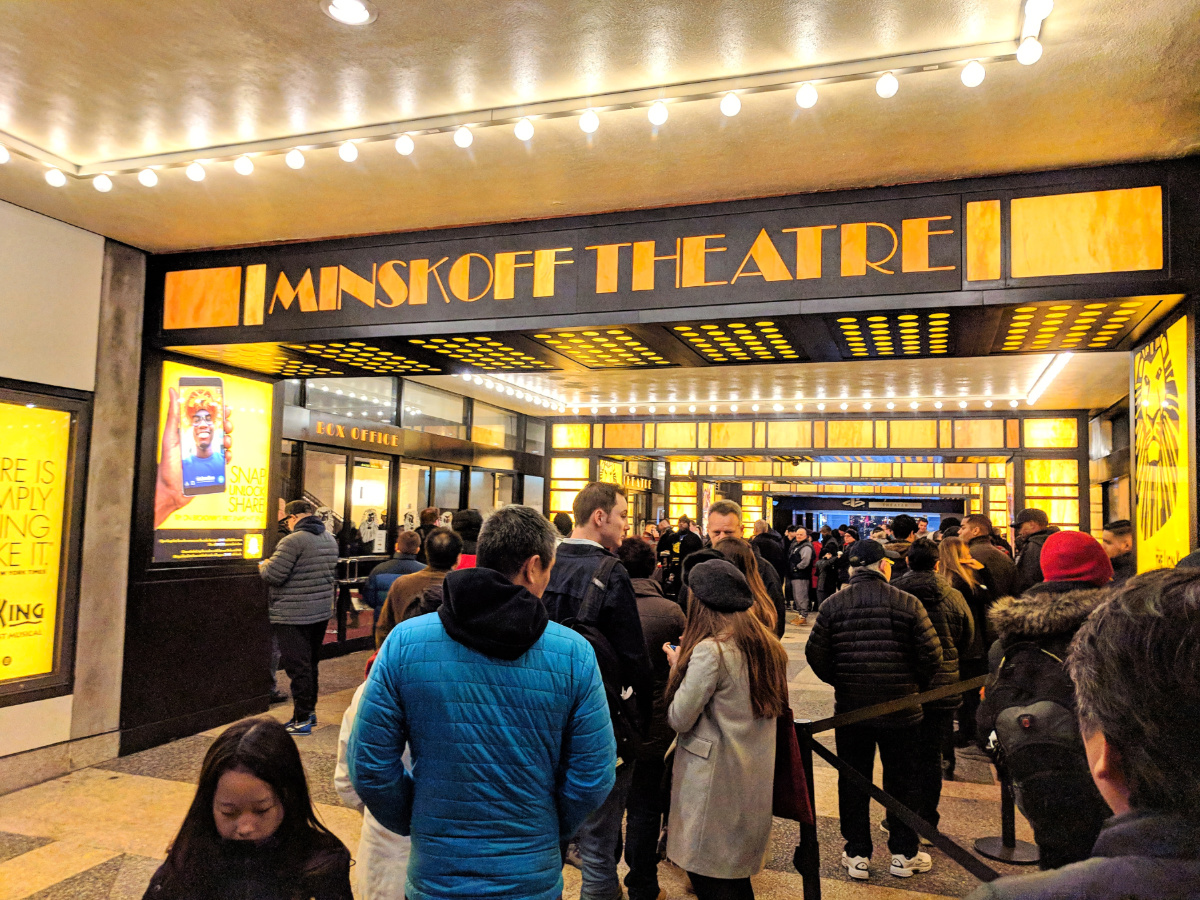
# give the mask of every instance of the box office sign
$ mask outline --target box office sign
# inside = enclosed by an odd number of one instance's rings
[[[67,411],[0,402],[0,682],[49,674],[54,670],[64,544],[64,515],[68,482],[72,415]]]
[[[960,194],[919,198],[780,209],[649,222],[438,240],[427,234],[401,236],[393,245],[254,249],[230,255],[242,264],[167,271],[163,285],[164,330],[233,327],[252,328],[260,336],[316,327],[377,325],[707,305],[961,290],[963,282],[994,282],[1002,276],[1002,200],[972,200],[964,205]],[[1162,188],[1155,186],[1011,200],[1010,239],[1013,274],[1028,278],[1163,269]]]

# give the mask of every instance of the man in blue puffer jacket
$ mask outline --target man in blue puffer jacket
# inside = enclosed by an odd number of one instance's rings
[[[453,571],[446,578],[440,611],[411,619],[396,627],[385,640],[364,692],[348,751],[349,775],[360,798],[384,828],[413,837],[406,889],[408,900],[442,900],[446,898],[500,898],[553,900],[563,893],[560,846],[605,799],[615,784],[616,750],[605,694],[593,649],[579,634],[550,621],[540,597],[547,585],[555,553],[555,532],[542,516],[528,507],[508,506],[494,513],[479,535],[476,568]],[[401,762],[406,743],[411,751],[411,772]]]

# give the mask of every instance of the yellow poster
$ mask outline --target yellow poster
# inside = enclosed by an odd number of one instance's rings
[[[70,412],[0,402],[0,681],[48,674],[53,671],[63,545],[63,516],[67,485],[71,419]]]
[[[1186,316],[1171,326],[1165,333],[1139,350],[1134,358],[1134,395],[1135,469],[1134,476],[1138,572],[1174,565],[1191,550],[1189,463],[1190,418],[1187,406],[1187,320]]]
[[[269,470],[273,388],[270,384],[169,361],[164,363],[160,403],[154,517],[156,561],[227,558],[256,558],[262,547],[261,534],[268,522]]]

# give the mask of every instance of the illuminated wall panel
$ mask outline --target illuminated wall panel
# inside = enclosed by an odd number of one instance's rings
[[[737,422],[712,422],[711,427],[711,435],[710,446],[714,449],[743,448],[749,448],[753,446],[753,427],[751,422],[739,421]]]
[[[894,449],[932,449],[937,447],[937,422],[933,420],[897,420],[890,423],[890,446]]]
[[[1004,448],[1004,421],[999,419],[955,419],[954,423],[954,448]]]
[[[812,421],[772,421],[767,424],[768,431],[766,447],[776,449],[807,448],[812,447]]]
[[[603,443],[605,448],[642,448],[642,425],[638,423],[613,423],[604,426],[604,432]]]
[[[869,420],[845,420],[835,419],[828,422],[828,440],[827,445],[834,448],[873,449],[873,438],[874,432],[873,423]]]
[[[694,449],[697,444],[697,432],[696,423],[660,423],[657,427],[657,447],[661,449],[665,448]]]
[[[1074,418],[1054,418],[1050,419],[1025,419],[1024,424],[1024,447],[1035,449],[1074,449],[1078,447],[1078,420]]]
[[[555,424],[552,429],[552,446],[556,449],[586,449],[590,447],[591,441],[591,424]]]

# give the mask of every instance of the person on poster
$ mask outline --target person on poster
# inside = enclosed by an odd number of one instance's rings
[[[154,528],[159,528],[168,517],[191,502],[194,498],[184,493],[183,474],[184,454],[179,432],[180,400],[178,388],[173,386],[169,391],[166,417],[163,430],[155,493]],[[224,439],[216,446],[214,422],[217,408],[213,402],[204,402],[200,393],[189,396],[187,414],[192,424],[192,442],[195,448],[189,448],[189,466],[199,466],[195,471],[206,471],[211,468],[223,477],[225,466],[232,460],[233,426],[230,406],[225,406],[223,420]]]

